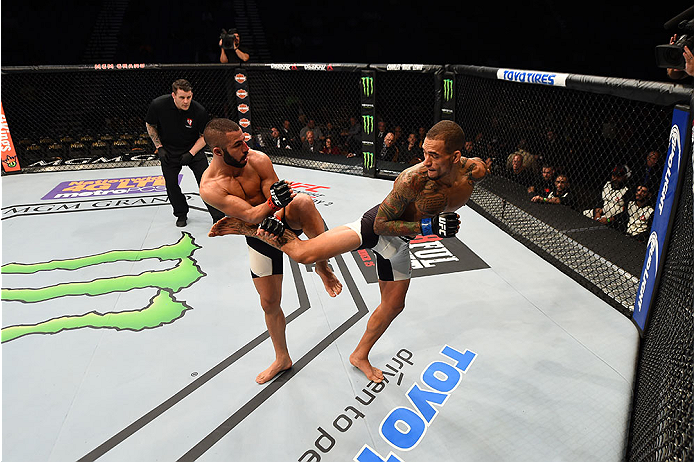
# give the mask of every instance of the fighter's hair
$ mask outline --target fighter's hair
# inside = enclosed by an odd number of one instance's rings
[[[462,151],[465,143],[465,134],[461,127],[453,121],[447,120],[441,120],[432,127],[431,127],[425,137],[434,140],[443,140],[445,148],[448,153],[452,153],[456,151]]]
[[[192,85],[187,80],[183,79],[179,79],[175,81],[174,81],[172,85],[172,89],[173,93],[176,93],[178,89],[180,89],[185,92],[193,91],[192,90]]]
[[[240,131],[241,129],[238,124],[231,120],[226,118],[215,118],[210,120],[206,126],[203,133],[204,138],[207,145],[212,148],[219,147],[224,147],[226,143],[226,134],[228,133]]]

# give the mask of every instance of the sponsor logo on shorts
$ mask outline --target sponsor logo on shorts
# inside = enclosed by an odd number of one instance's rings
[[[488,268],[488,265],[457,238],[445,238],[435,235],[420,236],[410,241],[410,257],[413,278],[439,274],[453,273]],[[367,283],[374,283],[378,281],[376,269],[376,257],[372,250],[361,250],[352,252],[353,257],[360,269]]]

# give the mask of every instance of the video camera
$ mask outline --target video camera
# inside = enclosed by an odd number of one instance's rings
[[[674,44],[661,45],[655,46],[656,58],[656,65],[661,68],[670,68],[684,70],[686,65],[683,55],[685,45],[694,53],[694,7],[691,7],[670,20],[664,24],[664,30],[677,31],[677,39]]]
[[[236,36],[237,30],[234,28],[228,30],[222,29],[220,37],[222,41],[222,46],[225,50],[232,49],[236,48]]]

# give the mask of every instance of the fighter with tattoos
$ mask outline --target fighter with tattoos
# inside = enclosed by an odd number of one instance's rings
[[[376,256],[381,302],[369,318],[365,332],[350,358],[351,364],[361,370],[370,381],[382,382],[383,372],[370,364],[368,356],[373,346],[397,315],[403,310],[412,272],[409,251],[409,241],[418,235],[437,235],[444,238],[453,237],[459,229],[459,216],[455,211],[466,204],[472,193],[475,183],[487,175],[487,165],[479,158],[462,158],[465,136],[463,131],[455,122],[444,120],[434,125],[427,134],[423,144],[424,161],[405,170],[396,179],[392,190],[382,203],[367,211],[359,221],[331,229],[313,238],[305,240],[299,238],[274,217],[268,217],[258,226],[230,217],[223,218],[213,226],[209,235],[241,234],[256,237],[281,250],[297,262],[306,264],[328,259],[345,252],[367,248],[372,249]]]

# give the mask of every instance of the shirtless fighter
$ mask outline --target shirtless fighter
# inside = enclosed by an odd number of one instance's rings
[[[396,179],[392,190],[381,204],[369,210],[356,222],[334,228],[314,238],[306,240],[299,239],[279,220],[270,216],[258,226],[236,219],[227,217],[214,224],[209,235],[242,234],[248,236],[256,236],[284,252],[297,262],[305,264],[324,260],[345,252],[371,247],[376,255],[381,302],[368,320],[366,330],[350,358],[351,364],[361,370],[370,381],[382,382],[383,372],[370,364],[368,356],[371,349],[397,315],[403,310],[412,272],[409,253],[409,241],[418,235],[437,235],[444,238],[453,237],[459,229],[459,215],[454,211],[466,204],[472,193],[475,183],[487,175],[487,165],[479,158],[462,158],[465,136],[463,131],[455,122],[444,120],[434,125],[427,134],[423,144],[424,161],[405,170]]]
[[[213,158],[200,183],[200,195],[205,202],[230,216],[256,226],[269,216],[289,229],[296,230],[290,234],[295,236],[304,231],[309,238],[314,238],[324,232],[324,222],[311,197],[305,194],[296,194],[285,180],[280,181],[268,156],[261,152],[249,149],[244,140],[244,134],[236,123],[228,119],[217,118],[208,123],[203,133],[206,144],[212,148]],[[281,299],[283,255],[280,251],[254,237],[246,237],[249,250],[251,273],[265,316],[265,320],[275,351],[275,361],[256,377],[256,382],[265,383],[282,371],[291,367],[292,363],[287,347],[285,334],[286,324],[285,317],[280,305]],[[342,286],[325,259],[316,260],[316,272],[320,277],[329,295],[333,297],[341,292]]]

